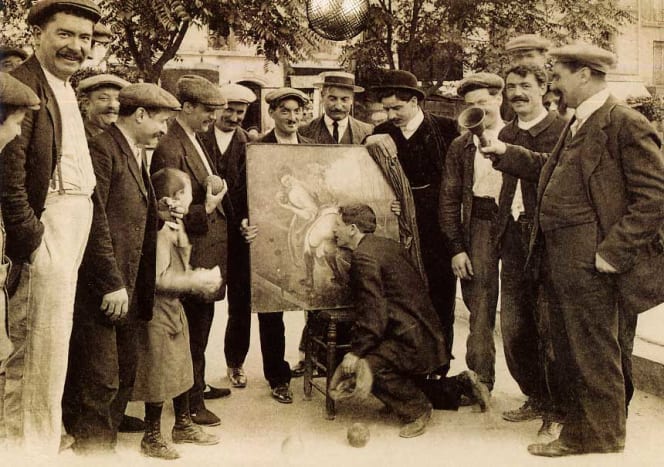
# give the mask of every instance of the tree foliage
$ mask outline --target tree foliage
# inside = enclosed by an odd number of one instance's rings
[[[175,57],[186,33],[192,25],[207,25],[213,33],[226,37],[232,32],[238,41],[256,46],[256,53],[275,63],[279,61],[295,61],[307,58],[320,42],[319,38],[306,27],[304,3],[296,0],[100,0],[99,4],[104,12],[103,22],[112,29],[115,35],[111,50],[123,64],[136,66],[146,81],[156,82],[166,64]],[[11,30],[3,25],[3,43],[26,43],[27,34],[25,20],[31,0],[0,0],[2,24],[12,25]]]
[[[364,77],[376,76],[375,69],[379,67],[400,68],[412,71],[429,63],[431,74],[428,84],[437,89],[456,64],[472,69],[498,71],[505,65],[502,51],[506,41],[517,34],[537,33],[552,40],[556,45],[580,38],[610,48],[612,35],[618,32],[619,27],[632,20],[632,15],[615,0],[385,0],[377,0],[372,3],[368,27],[360,41],[345,46],[343,59],[348,63],[355,63],[360,75]]]

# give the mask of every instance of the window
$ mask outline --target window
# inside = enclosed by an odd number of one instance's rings
[[[664,41],[653,41],[653,85],[664,85]]]

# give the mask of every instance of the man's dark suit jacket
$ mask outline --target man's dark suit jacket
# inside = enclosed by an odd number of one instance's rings
[[[156,203],[154,191],[145,167],[139,167],[131,148],[125,137],[116,126],[112,125],[108,130],[95,137],[89,142],[92,159],[97,180],[97,189],[102,201],[113,245],[114,257],[113,265],[123,280],[129,296],[129,316],[148,320],[152,317],[155,283],[156,241],[158,224]],[[99,309],[102,296],[91,286],[93,277],[97,274],[98,267],[91,259],[84,257],[79,276],[76,312],[88,314],[94,312],[101,316]]]
[[[420,275],[410,261],[403,247],[395,241],[367,233],[352,253],[350,273],[350,282],[357,314],[351,337],[352,352],[362,358],[366,358],[373,369],[372,359],[384,359],[394,364],[395,368],[407,373],[416,375],[429,373],[449,363],[450,356],[447,351],[439,320]]]
[[[30,87],[41,99],[41,107],[35,111],[28,111],[22,125],[22,133],[4,149],[0,164],[3,185],[1,195],[2,212],[7,234],[7,254],[16,266],[27,262],[30,256],[41,244],[44,228],[40,221],[49,187],[49,183],[61,149],[62,124],[57,102],[38,61],[34,55],[11,73],[19,80]],[[103,294],[123,288],[123,282],[113,266],[113,250],[107,226],[103,221],[103,210],[96,188],[91,198],[94,205],[92,226],[87,248],[89,256],[93,256],[99,267],[95,280],[95,287]],[[10,281],[15,283],[21,268],[14,267]]]
[[[299,128],[298,132],[304,136],[319,144],[333,144],[334,141],[324,122],[324,116],[320,116],[307,124]],[[351,144],[362,144],[366,137],[372,134],[373,130],[373,126],[349,116],[349,123],[347,128],[351,133]]]
[[[170,124],[167,134],[161,138],[153,154],[151,166],[151,174],[165,167],[177,168],[188,174],[191,178],[193,200],[188,213],[184,218],[184,224],[192,245],[192,251],[190,260],[192,267],[207,268],[212,268],[218,265],[222,272],[223,285],[216,299],[223,298],[227,276],[227,218],[221,203],[217,207],[209,216],[205,210],[206,188],[206,180],[209,175],[195,147],[179,122],[175,120]],[[205,153],[208,163],[213,172],[217,174],[216,163]],[[205,146],[200,142],[201,147],[205,150]]]
[[[506,153],[499,158],[494,167],[516,176],[538,182],[537,205],[539,210],[544,192],[551,178],[563,148],[567,143],[567,150],[579,155],[582,166],[584,188],[595,211],[599,228],[597,243],[597,253],[617,269],[616,280],[622,303],[629,312],[642,312],[664,301],[664,288],[661,277],[664,266],[664,255],[657,246],[664,220],[664,159],[659,138],[645,117],[624,105],[611,96],[604,105],[589,117],[576,134],[567,142],[563,135],[551,154],[536,153],[517,146],[508,145]],[[529,263],[535,267],[542,253],[542,235],[538,213],[532,233]]]

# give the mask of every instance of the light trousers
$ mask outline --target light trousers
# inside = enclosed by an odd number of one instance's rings
[[[45,227],[41,245],[35,253],[32,264],[26,263],[22,267],[18,288],[9,305],[9,334],[15,349],[4,363],[5,375],[0,377],[0,395],[4,410],[3,418],[0,422],[0,433],[4,425],[9,442],[23,447],[33,453],[53,455],[58,453],[62,429],[62,415],[61,404],[67,368],[69,343],[72,327],[74,302],[78,272],[91,228],[93,205],[89,196],[49,194],[40,220]]]

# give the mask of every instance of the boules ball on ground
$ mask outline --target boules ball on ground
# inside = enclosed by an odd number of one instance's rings
[[[368,442],[370,438],[370,432],[368,428],[365,424],[361,423],[355,423],[347,430],[347,438],[350,445],[354,447],[364,447]]]

